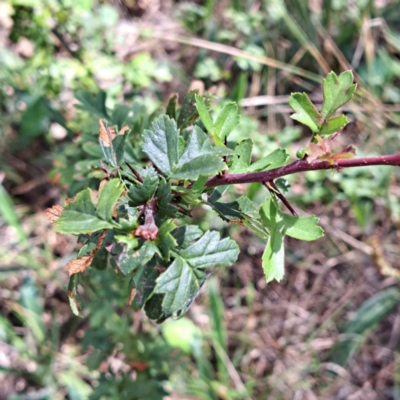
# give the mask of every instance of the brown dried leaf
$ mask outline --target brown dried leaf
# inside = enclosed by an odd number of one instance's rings
[[[116,135],[115,130],[116,129],[110,128],[108,127],[104,121],[105,120],[99,119],[99,127],[100,125],[99,134],[99,140],[102,141],[104,147],[110,147],[112,144],[112,142]]]
[[[122,127],[118,134],[118,135],[122,135],[127,131],[130,129],[127,125],[123,127]]]
[[[316,160],[320,157],[324,156],[326,154],[322,148],[318,145],[313,143],[310,143],[309,146],[309,153],[307,157],[307,161],[310,162],[312,162]]]
[[[66,266],[69,274],[69,276],[80,272],[84,272],[90,265],[93,259],[93,257],[90,253],[90,255],[84,256],[78,259],[70,260],[72,261],[68,262]]]
[[[107,182],[109,180],[105,179],[102,179],[100,182],[98,190],[99,194],[100,193],[104,186]]]
[[[53,223],[59,218],[61,214],[64,209],[65,208],[59,205],[54,205],[54,206],[45,210],[45,214],[49,222]]]
[[[83,272],[89,267],[96,253],[100,248],[107,233],[107,232],[108,231],[104,230],[99,237],[97,241],[96,246],[89,255],[84,256],[78,259],[72,260],[66,264],[69,275],[70,276],[76,273]]]
[[[134,287],[131,291],[128,301],[128,305],[131,306],[134,299],[137,293],[137,289],[135,288]]]
[[[102,244],[107,233],[107,232],[105,229],[100,235],[97,241],[97,242],[96,246],[90,254],[93,258],[95,254],[98,250],[99,250]]]
[[[65,205],[69,205],[68,204],[75,201],[76,200],[76,196],[72,197],[74,198],[69,198],[65,199]]]

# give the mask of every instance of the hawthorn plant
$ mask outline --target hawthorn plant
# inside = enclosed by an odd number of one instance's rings
[[[331,71],[323,81],[324,102],[319,112],[305,93],[293,93],[288,103],[294,111],[292,118],[307,126],[312,132],[309,145],[297,153],[298,159],[288,163],[289,153],[285,148],[280,148],[254,162],[252,155],[253,142],[249,138],[233,144],[226,139],[240,122],[239,108],[235,103],[226,104],[220,113],[214,119],[210,111],[213,98],[209,95],[200,95],[195,91],[188,93],[183,100],[181,107],[177,109],[177,95],[171,98],[165,113],[154,118],[150,127],[137,136],[138,124],[132,127],[124,125],[129,111],[122,106],[109,115],[100,96],[91,105],[87,96],[81,96],[81,108],[100,116],[98,144],[90,140],[82,146],[95,158],[86,170],[92,184],[99,181],[97,191],[88,187],[66,202],[65,207],[57,205],[47,210],[47,215],[54,224],[57,232],[76,235],[83,244],[78,257],[67,264],[70,280],[68,292],[73,313],[79,314],[82,307],[78,289],[87,268],[111,268],[127,281],[127,302],[136,310],[144,308],[149,317],[160,322],[171,316],[177,318],[185,313],[214,268],[227,267],[236,261],[239,253],[239,246],[231,238],[221,238],[219,233],[214,231],[203,232],[197,225],[188,223],[193,209],[206,204],[225,221],[245,226],[266,242],[262,263],[267,282],[284,277],[284,237],[289,236],[300,240],[311,241],[320,238],[324,234],[316,216],[298,216],[283,194],[288,185],[282,176],[313,170],[334,169],[340,172],[343,168],[378,165],[400,165],[400,154],[374,157],[355,158],[355,147],[350,145],[338,153],[332,152],[332,143],[348,121],[345,115],[335,115],[336,111],[351,99],[356,89],[351,70],[338,75]],[[259,206],[243,194],[231,202],[224,201],[224,194],[232,184],[258,182],[269,190],[270,196]]]

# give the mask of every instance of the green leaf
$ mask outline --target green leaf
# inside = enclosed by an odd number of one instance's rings
[[[106,183],[101,190],[97,206],[97,214],[101,219],[112,222],[112,214],[115,206],[123,190],[123,186],[122,182],[118,179],[112,179]]]
[[[253,172],[269,170],[283,166],[287,161],[289,157],[289,153],[288,153],[287,149],[278,149],[259,160],[249,166],[248,172]]]
[[[152,261],[145,264],[140,265],[138,269],[136,269],[132,275],[129,287],[131,291],[135,288],[136,293],[131,305],[134,310],[138,310],[142,308],[153,291],[156,284],[156,280],[160,273],[160,268],[157,266],[155,261]]]
[[[196,101],[195,96],[198,95],[198,90],[193,90],[185,95],[179,113],[177,124],[180,129],[183,129],[189,126],[194,124],[199,115],[196,105]],[[212,102],[214,98],[211,94],[206,93],[201,96],[206,106],[209,107]]]
[[[176,240],[176,241],[180,248],[184,249],[185,248],[186,248],[193,243],[192,242],[199,238],[203,235],[203,233],[200,228],[196,225],[187,225],[177,228],[173,233],[173,235]]]
[[[172,220],[168,220],[163,223],[159,229],[159,231],[156,242],[160,250],[164,260],[169,261],[170,257],[170,253],[171,249],[177,248],[177,243],[175,239],[171,234],[172,231],[175,230],[176,226]]]
[[[283,228],[275,199],[271,198],[272,199],[266,199],[264,203],[260,208],[260,213],[261,219],[265,227],[268,229],[270,233],[265,250],[263,254],[262,261],[263,268],[267,283],[275,279],[279,281],[284,277],[284,237]]]
[[[228,238],[220,240],[219,233],[215,232],[207,231],[199,240],[185,249],[181,250],[179,253],[190,265],[197,268],[220,267],[230,266],[236,260],[239,253],[239,246],[232,240]]]
[[[171,178],[176,179],[189,179],[193,180],[197,179],[200,175],[207,176],[214,175],[223,170],[227,168],[221,157],[212,155],[202,155],[177,168],[176,170],[171,176]]]
[[[270,231],[274,230],[276,228],[277,224],[280,220],[278,216],[278,209],[276,205],[276,201],[274,199],[270,198],[266,198],[259,211],[263,225]]]
[[[75,108],[83,110],[95,115],[101,118],[108,118],[108,116],[105,104],[106,100],[106,94],[103,90],[98,92],[95,98],[87,91],[77,91],[75,95],[76,99],[80,101],[81,104],[75,104]]]
[[[165,272],[163,272],[157,280],[155,293],[164,294],[162,305],[163,314],[172,314],[176,316],[181,316],[187,309],[200,289],[201,286],[207,278],[207,274],[200,270],[205,268],[229,266],[235,261],[239,253],[239,249],[236,243],[228,238],[220,240],[219,233],[207,231],[201,238],[190,245],[181,230],[180,235],[187,244],[186,247],[178,251],[175,259]],[[198,237],[198,231],[190,229],[191,239]]]
[[[279,228],[282,232],[284,234],[300,240],[310,241],[315,240],[323,236],[323,229],[317,225],[319,220],[316,216],[302,217],[298,217],[281,212],[278,207],[275,199],[266,199],[260,210],[260,214],[263,224],[271,233],[275,230]]]
[[[256,206],[254,202],[250,200],[247,196],[242,196],[238,198],[237,202],[239,206],[239,210],[244,214],[250,217],[251,218],[258,218],[259,214]]]
[[[283,278],[284,274],[284,234],[277,229],[272,230],[262,257],[262,264],[266,279],[267,283],[275,279],[279,281]]]
[[[171,185],[166,182],[163,177],[160,181],[159,186],[157,192],[157,196],[158,200],[157,205],[158,212],[157,213],[157,217],[161,219],[166,218],[174,218],[177,211],[177,208],[171,203],[173,196],[171,193]]]
[[[323,121],[321,115],[315,107],[309,98],[306,93],[292,93],[289,99],[289,105],[295,112],[295,114],[291,115],[291,118],[307,126],[311,129],[313,133],[318,133],[320,129],[321,125]]]
[[[70,278],[68,288],[68,294],[69,302],[72,312],[77,316],[81,316],[81,312],[83,307],[82,304],[82,299],[78,291],[78,281],[79,277],[81,274],[79,273],[77,274],[73,274]]]
[[[234,153],[229,171],[231,173],[244,173],[248,171],[248,168],[251,162],[253,143],[252,139],[245,139],[236,145]]]
[[[111,260],[113,265],[118,267],[124,275],[127,275],[139,267],[149,262],[158,251],[157,246],[151,241],[145,241],[142,246],[138,249],[129,249],[125,246],[117,243],[112,251],[112,256]]]
[[[184,151],[181,157],[180,157],[177,169],[173,172],[172,177],[176,179],[197,179],[200,175],[205,176],[214,175],[226,168],[226,164],[222,161],[221,156],[225,156],[233,154],[232,150],[225,147],[221,147],[215,146],[207,136],[199,127],[195,127],[190,134]]]
[[[145,169],[146,173],[143,178],[143,182],[138,184],[132,185],[128,192],[128,195],[130,199],[130,205],[136,207],[145,203],[152,198],[157,189],[159,182],[159,178],[154,168],[150,167]]]
[[[224,156],[233,155],[234,152],[230,148],[216,146],[209,138],[207,135],[200,127],[196,126],[190,133],[183,153],[179,161],[179,166],[180,166],[196,158],[201,155],[213,155]]]
[[[213,130],[213,122],[210,115],[206,105],[204,101],[201,96],[197,95],[195,95],[196,105],[198,113],[203,124],[207,131],[211,133]]]
[[[342,73],[338,76],[334,72],[330,72],[323,81],[323,90],[324,102],[322,107],[321,114],[324,120],[326,120],[339,108],[348,101],[350,100],[356,90],[357,84],[353,84],[353,75],[351,70]]]
[[[185,260],[181,257],[177,257],[164,273],[163,272],[157,280],[155,289],[155,293],[164,294],[162,305],[164,313],[173,315],[177,317],[182,316],[187,310],[194,299],[197,295],[202,285],[205,281],[207,277],[206,273],[193,267]]]
[[[167,106],[166,111],[166,115],[170,118],[176,120],[176,109],[178,98],[178,94],[174,94],[170,99]]]
[[[99,144],[99,143],[90,142],[86,142],[82,145],[82,149],[88,154],[92,156],[100,159],[103,158],[104,153],[103,152],[101,147]]]
[[[216,136],[223,142],[228,135],[238,126],[240,122],[240,118],[238,106],[236,103],[232,102],[225,105],[221,112],[218,116],[214,124],[214,131],[212,135],[214,137]]]
[[[127,140],[128,137],[131,131],[127,130],[123,135],[117,135],[114,139],[112,143],[112,146],[114,150],[115,154],[116,163],[115,167],[119,166],[123,160],[124,159],[125,147]]]
[[[96,209],[91,198],[91,190],[88,188],[78,194],[75,201],[68,204],[63,211],[61,215],[55,223],[55,231],[60,233],[75,234],[75,235],[79,234],[90,233],[104,229],[112,229],[114,225],[101,219],[96,215]]]
[[[120,164],[123,158],[124,154],[126,140],[130,132],[130,129],[122,135],[117,135],[113,138],[114,135],[111,129],[115,129],[109,127],[107,121],[101,119],[100,124],[100,130],[99,141],[101,149],[105,158],[112,167],[117,168]]]
[[[143,151],[147,154],[150,159],[165,176],[169,176],[175,168],[178,163],[179,154],[178,153],[178,142],[179,132],[176,123],[166,115],[162,115],[153,121],[151,130],[145,130],[143,136],[144,145],[143,146]]]
[[[300,240],[308,241],[312,241],[317,239],[323,236],[324,232],[322,228],[317,225],[319,218],[314,216],[304,217],[298,217],[283,213],[279,212],[284,224],[284,233],[287,235]]]
[[[145,309],[146,315],[150,318],[154,320],[158,323],[162,323],[164,321],[173,314],[170,313],[166,314],[163,310],[162,304],[163,298],[165,296],[161,295],[163,294],[153,293],[146,302],[144,307]]]
[[[119,130],[123,127],[126,120],[130,111],[130,107],[123,105],[115,105],[111,118],[111,125],[116,125]]]
[[[319,134],[321,136],[328,136],[334,134],[348,124],[348,119],[343,115],[329,119],[328,121],[324,122],[322,126],[321,127]]]
[[[208,179],[208,176],[202,176],[200,175],[196,180],[193,185],[191,189],[191,191],[193,194],[197,194],[203,192]]]

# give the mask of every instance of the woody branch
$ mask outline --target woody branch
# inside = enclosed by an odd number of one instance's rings
[[[374,166],[377,165],[400,166],[400,153],[396,154],[379,156],[344,159],[339,159],[334,161],[322,160],[318,160],[310,162],[305,159],[295,161],[285,166],[262,172],[256,172],[236,174],[228,174],[212,177],[207,181],[206,186],[210,188],[229,184],[250,183],[257,182],[262,183],[274,180],[278,178],[296,173],[310,171],[335,169],[339,171],[345,168]]]

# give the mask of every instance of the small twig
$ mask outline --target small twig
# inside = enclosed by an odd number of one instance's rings
[[[135,176],[139,181],[139,182],[143,183],[143,178],[131,165],[126,162],[125,162],[126,164]]]
[[[180,212],[185,215],[190,217],[193,218],[193,217],[190,211],[184,209],[183,207],[178,204],[172,203],[179,211]]]
[[[51,30],[54,35],[55,35],[62,45],[72,57],[76,59],[81,62],[82,62],[82,60],[77,51],[73,51],[68,44],[61,33],[61,31],[60,33],[57,26],[51,29]]]
[[[269,182],[264,182],[264,186],[272,193],[276,195],[284,204],[287,208],[294,216],[298,216],[296,212],[285,197],[279,190],[275,183],[272,181],[267,181]]]

